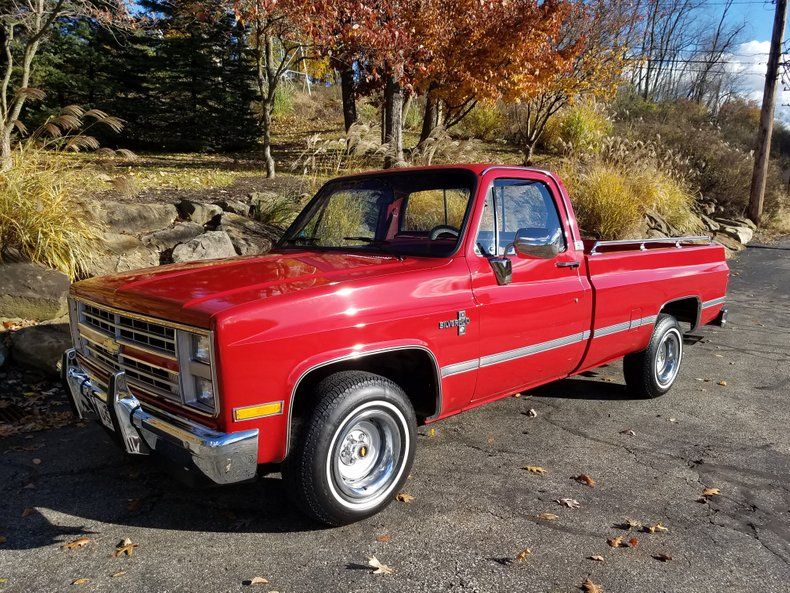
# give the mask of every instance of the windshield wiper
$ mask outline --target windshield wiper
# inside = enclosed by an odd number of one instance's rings
[[[292,244],[296,245],[301,244],[312,244],[317,243],[318,239],[314,237],[294,237],[292,238],[288,238],[283,241],[284,244]]]
[[[346,237],[343,237],[344,240],[365,242],[366,243],[374,245],[385,245],[390,243],[390,240],[377,239],[369,237],[359,236],[350,236]]]

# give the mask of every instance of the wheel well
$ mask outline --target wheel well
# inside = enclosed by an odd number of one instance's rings
[[[322,366],[310,371],[300,379],[292,403],[291,418],[294,424],[292,431],[299,423],[315,407],[317,396],[314,388],[324,378],[339,371],[358,370],[374,373],[390,379],[402,388],[411,402],[420,423],[439,412],[440,400],[438,368],[432,355],[426,350],[419,348],[408,348],[376,353],[339,361]]]
[[[684,322],[689,324],[689,332],[694,330],[698,326],[701,308],[700,301],[697,297],[685,297],[687,298],[678,299],[665,304],[659,313],[665,313],[674,316],[680,322]]]

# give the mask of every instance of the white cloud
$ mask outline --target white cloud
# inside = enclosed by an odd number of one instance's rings
[[[729,70],[736,76],[736,89],[739,94],[755,101],[760,104],[762,100],[770,42],[753,40],[739,45],[735,51],[727,57]],[[781,78],[777,90],[775,117],[790,124],[790,91],[785,90]],[[788,59],[786,55],[781,60]]]

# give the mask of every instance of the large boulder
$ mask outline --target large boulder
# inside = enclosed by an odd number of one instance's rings
[[[185,243],[177,245],[173,250],[172,255],[172,259],[175,263],[206,259],[214,259],[232,257],[236,256],[236,252],[230,238],[226,232],[220,231],[209,231]]]
[[[142,244],[149,247],[161,250],[170,249],[181,243],[184,243],[196,237],[204,232],[202,225],[192,222],[181,222],[176,224],[171,228],[158,231],[145,235],[141,238]]]
[[[217,216],[222,214],[223,210],[219,205],[213,204],[205,204],[188,200],[182,200],[177,206],[178,211],[182,218],[200,225],[204,225],[208,223]]]
[[[740,222],[723,219],[717,219],[716,221],[720,226],[720,232],[729,236],[744,244],[748,244],[752,239],[755,231],[749,226]]]
[[[251,208],[250,204],[241,200],[227,199],[217,203],[224,211],[243,216],[249,216]]]
[[[139,239],[130,235],[109,232],[104,234],[103,239],[104,251],[83,262],[86,273],[91,276],[98,276],[157,266],[160,262],[160,255],[158,250],[145,244]]]
[[[14,262],[0,265],[0,317],[46,320],[55,318],[67,313],[67,295],[70,284],[69,276],[30,262]]]
[[[727,234],[718,232],[713,234],[713,239],[727,248],[730,252],[737,252],[745,249],[744,245],[738,240]]]
[[[15,331],[12,335],[12,342],[11,355],[14,363],[52,377],[57,377],[59,374],[61,358],[65,350],[71,347],[71,338],[67,322],[44,324],[25,328]]]
[[[236,252],[240,255],[255,255],[268,252],[279,236],[279,231],[273,227],[252,219],[226,212],[222,217],[220,226],[218,228],[228,234]]]
[[[126,234],[136,234],[147,233],[166,228],[171,226],[178,216],[178,212],[173,204],[108,202],[98,202],[94,213],[99,222],[105,224],[111,231]]]

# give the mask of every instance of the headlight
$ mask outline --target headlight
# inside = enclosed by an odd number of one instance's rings
[[[195,377],[195,398],[197,402],[209,408],[213,409],[214,405],[214,394],[212,381],[199,377]]]
[[[192,335],[192,349],[191,356],[193,360],[207,364],[210,364],[211,360],[211,343],[208,335]]]

